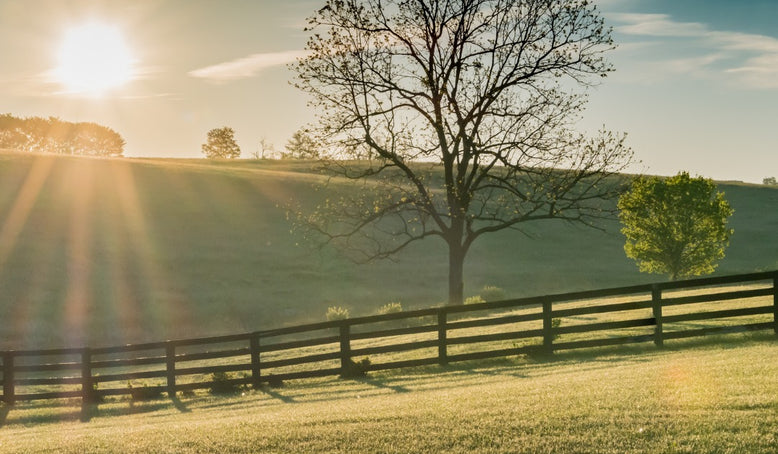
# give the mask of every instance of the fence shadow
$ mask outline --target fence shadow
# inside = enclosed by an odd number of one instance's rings
[[[11,407],[7,405],[3,404],[0,404],[0,428],[2,428],[5,424],[9,413],[11,409]]]

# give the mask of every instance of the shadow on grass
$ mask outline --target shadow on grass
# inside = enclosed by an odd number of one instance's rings
[[[4,404],[0,404],[0,428],[4,426],[11,408],[9,405]]]
[[[576,367],[585,370],[607,369],[616,365],[649,362],[659,357],[681,351],[699,349],[732,349],[756,343],[775,342],[777,337],[771,333],[749,333],[736,336],[723,334],[704,337],[666,341],[662,348],[658,348],[651,343],[592,348],[583,350],[565,350],[543,357],[529,357],[525,355],[452,363],[446,366],[432,365],[412,368],[380,371],[365,377],[347,379],[354,383],[395,393],[407,393],[458,388],[482,381],[484,376],[507,376],[518,380],[558,373],[560,365]],[[0,405],[0,427],[12,424],[41,424],[77,421],[87,422],[96,417],[106,417],[158,412],[173,409],[184,414],[193,411],[183,402],[174,396],[168,399],[162,398],[146,401],[136,401],[128,399],[112,399],[98,405],[94,403],[82,405],[80,399],[37,401],[14,406]],[[352,398],[361,391],[353,389],[338,389],[329,385],[344,381],[333,377],[306,392],[305,385],[291,387],[289,392],[266,386],[257,389],[257,394],[263,394],[284,404],[306,403],[321,401],[335,401]],[[208,403],[202,402],[194,406],[200,411],[213,407],[224,408],[240,405],[256,408],[268,404],[257,400],[234,401],[218,399]],[[769,408],[778,408],[777,403]],[[749,407],[741,410],[754,410]]]
[[[177,410],[182,413],[188,413],[192,411],[175,395],[174,395],[169,398],[172,403]]]
[[[259,388],[258,387],[258,391],[263,393],[275,399],[279,400],[284,403],[290,404],[296,402],[292,397],[284,395],[277,391],[272,387],[267,386],[263,386]]]
[[[383,389],[387,389],[393,391],[397,393],[406,393],[411,392],[408,388],[398,385],[392,385],[388,384],[384,381],[375,379],[368,377],[362,377],[353,379],[358,382],[378,388]]]

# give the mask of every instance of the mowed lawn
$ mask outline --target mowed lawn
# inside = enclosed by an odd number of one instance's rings
[[[362,380],[327,379],[289,382],[282,386],[230,396],[214,396],[204,393],[192,396],[133,403],[128,400],[110,400],[94,408],[81,409],[79,400],[20,404],[12,408],[0,407],[0,452],[148,452],[171,453],[203,452],[470,453],[682,453],[773,453],[778,449],[778,348],[774,334],[709,338],[702,340],[669,342],[663,350],[648,346],[556,354],[553,361],[534,361],[520,356],[503,360],[373,374]]]

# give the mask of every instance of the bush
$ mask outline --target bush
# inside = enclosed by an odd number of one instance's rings
[[[128,388],[130,392],[131,399],[134,401],[144,401],[156,399],[160,398],[162,394],[162,386],[151,386],[151,387],[146,384],[140,387],[134,387],[131,382],[128,381]]]
[[[369,358],[365,358],[358,362],[350,360],[345,370],[341,373],[341,378],[356,378],[365,377],[367,373],[367,370],[371,364]]]
[[[486,302],[482,296],[478,295],[474,296],[472,296],[465,299],[464,302],[465,305],[476,304],[482,303]]]
[[[233,394],[240,391],[240,385],[236,384],[230,381],[236,378],[234,375],[226,372],[214,372],[212,375],[212,382],[210,388],[210,392],[213,394]]]
[[[331,306],[327,308],[326,317],[328,321],[344,320],[349,318],[349,313],[348,309],[338,306]]]
[[[382,315],[402,312],[403,310],[402,306],[400,302],[391,302],[381,306],[378,310],[378,315]]]
[[[495,286],[487,285],[482,288],[480,292],[480,296],[485,302],[505,300],[505,291],[501,288]]]

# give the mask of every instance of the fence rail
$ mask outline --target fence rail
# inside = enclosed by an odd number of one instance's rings
[[[551,354],[555,351],[650,342],[659,347],[667,340],[734,332],[772,330],[778,334],[778,271],[625,287],[515,299],[462,306],[448,306],[390,314],[318,323],[233,335],[98,348],[70,348],[39,350],[2,351],[2,401],[10,405],[18,401],[59,398],[81,398],[86,402],[102,396],[168,392],[172,397],[176,392],[211,387],[216,383],[208,374],[241,372],[243,376],[226,379],[226,383],[258,386],[285,380],[350,374],[373,371],[524,354]],[[385,360],[374,363],[356,363],[356,357],[389,355]],[[667,312],[701,304],[713,305],[680,313]],[[463,347],[482,346],[480,351],[451,351]],[[622,314],[621,318],[600,320],[596,316]],[[718,325],[709,324],[722,319],[731,322]],[[732,285],[754,287],[731,290]],[[141,385],[132,386],[132,381],[146,381]],[[592,333],[606,333],[592,339]],[[614,301],[596,302],[604,297]],[[723,309],[714,305],[730,303]],[[584,334],[591,337],[569,338]]]

